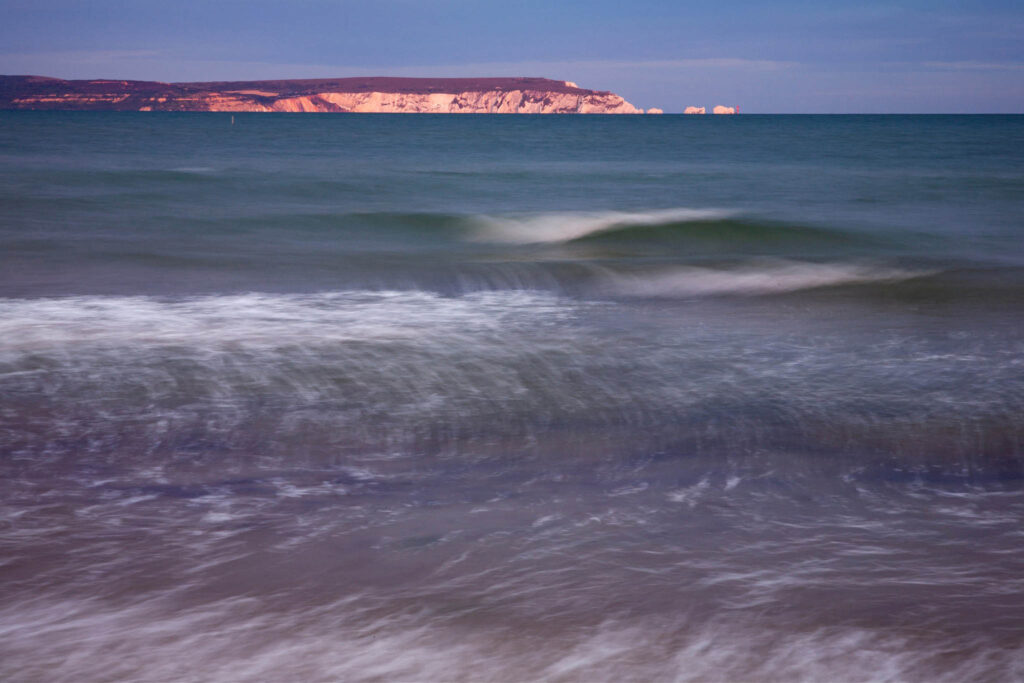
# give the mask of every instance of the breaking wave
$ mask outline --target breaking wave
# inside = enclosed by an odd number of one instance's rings
[[[514,216],[478,216],[471,220],[478,226],[474,238],[483,241],[527,244],[532,243],[567,242],[606,232],[637,227],[661,226],[693,222],[722,220],[734,215],[733,211],[718,209],[671,208],[658,210],[642,211],[552,212]]]
[[[781,262],[752,264],[730,269],[717,269],[702,267],[677,267],[641,275],[615,274],[608,277],[609,290],[620,295],[651,297],[691,297],[721,295],[766,295],[837,286],[889,283],[899,282],[930,275],[930,271],[918,271],[861,264]]]
[[[256,293],[171,299],[151,297],[106,297],[88,296],[45,299],[0,299],[0,352],[83,346],[130,344],[138,348],[185,344],[197,348],[226,345],[272,349],[298,344],[362,341],[415,341],[423,343],[440,337],[451,342],[460,337],[473,338],[542,318],[553,320],[569,314],[554,297],[528,292],[484,292],[458,297],[447,297],[420,291],[353,291],[286,295]]]

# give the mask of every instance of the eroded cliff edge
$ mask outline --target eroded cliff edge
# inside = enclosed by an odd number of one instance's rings
[[[537,78],[398,78],[388,77],[187,83],[110,80],[64,80],[35,76],[0,76],[0,109],[150,111],[450,113],[516,113],[643,114],[642,110],[612,92],[584,89],[571,82]]]

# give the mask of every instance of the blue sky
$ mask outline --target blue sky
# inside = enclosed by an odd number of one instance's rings
[[[577,81],[581,86],[616,91],[638,106],[678,111],[687,105],[736,104],[745,112],[1024,112],[1024,4],[1018,0],[848,2],[792,0],[699,1],[611,0],[175,0],[0,0],[0,73],[46,75],[67,78],[115,78],[174,81],[381,75],[430,76],[539,76]]]

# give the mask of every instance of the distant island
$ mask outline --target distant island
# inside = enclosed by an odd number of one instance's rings
[[[644,110],[633,105],[615,93],[580,88],[574,82],[535,78],[408,78],[386,77],[178,83],[120,80],[66,80],[37,76],[0,76],[0,109],[33,110],[166,111],[280,112],[567,114],[643,114]],[[648,113],[662,113],[653,107]]]

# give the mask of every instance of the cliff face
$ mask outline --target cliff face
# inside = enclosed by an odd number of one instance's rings
[[[616,95],[610,93],[572,94],[530,89],[518,90],[507,91],[496,90],[484,91],[465,91],[454,93],[393,93],[376,91],[360,93],[342,92],[323,92],[302,96],[281,98],[261,109],[244,109],[253,111],[320,112],[334,111],[345,112],[412,113],[576,113],[637,114],[643,112]]]
[[[572,82],[533,78],[440,79],[372,78],[195,83],[170,83],[102,80],[72,81],[30,76],[0,76],[0,109],[112,110],[126,111],[343,112],[416,113],[521,113],[640,114],[644,112],[612,92],[582,89]]]

